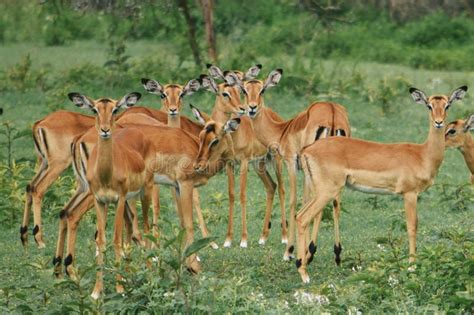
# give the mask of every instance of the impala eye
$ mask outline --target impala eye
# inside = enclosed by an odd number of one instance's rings
[[[91,107],[91,112],[92,110],[93,114],[97,115],[98,114],[98,110],[94,107]]]
[[[119,108],[117,107],[116,107],[112,110],[112,114],[114,115],[118,112]]]
[[[166,98],[166,94],[162,93],[160,96],[161,99],[165,99]]]
[[[225,98],[226,97],[230,99],[231,97],[229,93],[227,92],[222,92],[222,94]]]
[[[447,134],[452,135],[453,135],[457,132],[456,131],[455,129],[449,129],[447,133]]]
[[[427,106],[430,111],[434,110],[433,109],[432,105],[430,104],[427,105]]]

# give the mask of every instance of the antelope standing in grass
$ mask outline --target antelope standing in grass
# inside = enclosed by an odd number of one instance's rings
[[[469,131],[474,130],[474,115],[471,115],[468,119],[464,120],[457,120],[452,122],[448,124],[445,135],[446,143],[446,147],[451,148],[455,148],[459,150],[462,154],[464,158],[466,164],[470,171],[471,175],[470,179],[472,184],[474,184],[474,140]]]
[[[296,183],[296,175],[301,150],[306,146],[320,139],[330,136],[341,136],[350,137],[351,133],[347,112],[343,106],[332,102],[317,102],[312,104],[305,110],[292,119],[285,121],[264,104],[264,94],[269,88],[278,84],[282,75],[282,70],[278,69],[269,73],[265,81],[257,80],[252,80],[239,84],[244,92],[248,114],[251,118],[257,139],[267,147],[272,148],[279,154],[286,164],[289,176],[290,202],[289,240],[284,255],[284,260],[288,260],[293,257],[295,228],[295,211],[297,198]],[[334,217],[339,217],[340,203],[334,202]],[[315,231],[321,219],[319,216],[315,221]],[[336,252],[336,260],[338,260],[340,248]]]
[[[429,111],[429,131],[427,139],[423,144],[402,143],[394,144],[386,144],[342,137],[334,137],[321,140],[305,148],[302,152],[301,159],[306,181],[313,195],[303,206],[296,217],[298,234],[297,243],[297,255],[296,266],[303,282],[309,283],[309,276],[306,270],[307,262],[313,255],[311,247],[308,254],[309,231],[309,224],[312,219],[319,214],[327,203],[338,198],[344,186],[367,193],[390,194],[395,194],[403,196],[405,206],[407,229],[409,241],[409,262],[413,263],[415,259],[416,247],[417,215],[416,211],[418,195],[432,185],[439,168],[444,158],[445,144],[445,125],[448,109],[454,101],[463,99],[468,87],[462,86],[454,91],[450,96],[435,95],[428,98],[423,92],[415,88],[410,88],[410,92],[415,102],[426,106]],[[336,246],[340,247],[339,236],[336,232]],[[335,217],[335,228],[338,232],[338,221]]]
[[[189,95],[199,90],[202,84],[196,79],[192,79],[184,86],[173,84],[162,85],[157,81],[152,79],[142,78],[141,81],[145,89],[150,93],[157,95],[159,95],[162,101],[162,110],[168,114],[167,121],[167,125],[171,127],[181,128],[189,132],[197,137],[203,126],[192,121],[185,117],[181,116],[182,104],[183,104],[182,100],[184,96]],[[196,188],[193,192],[193,205],[196,211],[201,232],[204,237],[208,237],[209,233],[204,220],[200,203],[199,193]],[[154,195],[154,206],[158,213],[155,213],[156,218],[159,214],[159,186],[155,186],[156,192]],[[218,245],[214,242],[212,242],[210,247],[217,249]],[[153,117],[153,111],[151,111]],[[174,189],[173,192],[174,197]]]
[[[276,185],[266,169],[266,161],[269,155],[268,148],[257,139],[251,120],[247,116],[243,116],[246,112],[241,100],[241,88],[237,85],[237,81],[253,79],[260,71],[261,65],[252,66],[246,73],[229,71],[223,72],[216,66],[208,65],[211,78],[205,75],[201,76],[202,86],[216,95],[216,101],[210,118],[202,114],[197,108],[193,107],[193,111],[197,119],[204,123],[209,120],[218,124],[223,125],[232,118],[240,117],[238,130],[230,134],[233,153],[232,159],[226,161],[226,170],[228,178],[229,204],[229,220],[224,247],[230,247],[233,236],[233,225],[234,195],[234,176],[233,161],[240,161],[240,200],[242,224],[241,247],[247,247],[248,240],[246,214],[247,210],[247,183],[248,167],[250,162],[255,162],[255,170],[264,185],[266,192],[266,209],[262,233],[258,243],[264,245],[269,234],[271,214]],[[218,156],[217,144],[224,133],[218,134],[210,131],[205,139],[213,139],[212,145],[208,149],[204,148],[201,142],[200,159],[201,167],[205,165],[209,159],[217,160]],[[277,177],[279,189],[281,212],[282,242],[287,243],[286,219],[284,201],[283,179],[281,173],[281,163],[277,163]],[[213,78],[225,80],[225,82],[218,85]]]
[[[74,140],[72,145],[73,161],[73,167],[78,183],[77,188],[75,193],[60,213],[57,244],[55,255],[53,260],[54,272],[57,277],[61,277],[61,267],[67,228],[67,216],[73,214],[81,217],[94,205],[93,196],[89,189],[89,185],[86,177],[88,159],[90,154],[97,143],[97,130],[93,127],[85,133]],[[145,114],[135,114],[121,115],[117,119],[115,125],[115,130],[120,129],[145,125],[163,126],[163,124]],[[127,229],[127,243],[130,243],[133,238],[137,243],[142,244],[142,240],[138,225],[135,203],[126,203],[126,210],[125,221]],[[148,210],[151,199],[152,188],[153,182],[151,178],[144,185],[148,185],[145,190],[149,195],[142,194],[141,198],[143,215],[143,224],[145,233],[149,232]],[[64,259],[65,269],[66,273],[73,277],[75,276],[72,266],[74,254],[74,247],[72,246],[68,251],[69,255]],[[67,236],[71,243],[75,243],[75,234]],[[156,224],[157,219],[154,215],[153,222]]]
[[[69,97],[76,106],[90,110],[96,115],[97,142],[88,159],[86,175],[90,190],[93,194],[97,217],[97,232],[96,241],[98,249],[97,256],[97,264],[99,268],[97,272],[95,285],[92,295],[94,299],[98,298],[103,290],[103,271],[105,244],[105,229],[107,208],[110,203],[117,203],[114,228],[114,246],[116,263],[119,264],[123,255],[122,242],[123,219],[125,211],[125,204],[127,200],[135,200],[144,189],[146,172],[144,157],[149,146],[146,136],[137,129],[125,128],[115,132],[115,126],[116,113],[122,108],[132,107],[142,96],[138,93],[131,93],[125,96],[119,102],[109,99],[101,99],[94,101],[78,93],[70,93]],[[117,282],[116,289],[119,293],[123,292],[123,286]],[[117,281],[120,281],[121,277],[117,275]]]

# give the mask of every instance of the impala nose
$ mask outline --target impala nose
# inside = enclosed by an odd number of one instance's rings
[[[103,138],[109,138],[111,134],[110,131],[110,129],[105,129],[101,128],[100,136]]]
[[[443,127],[444,125],[443,121],[435,121],[435,127],[438,128],[438,129]]]
[[[170,115],[177,115],[178,112],[177,109],[170,109],[169,112]]]

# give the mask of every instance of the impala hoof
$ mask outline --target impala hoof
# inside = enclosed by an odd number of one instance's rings
[[[259,245],[265,245],[266,241],[266,239],[264,238],[260,238],[258,242]]]
[[[232,241],[230,240],[225,240],[224,244],[223,245],[224,248],[230,248],[232,244]]]
[[[285,236],[285,238],[282,238],[281,243],[284,244],[288,244],[288,240]]]
[[[100,296],[100,292],[93,291],[91,295],[91,298],[95,300],[98,300]]]
[[[243,248],[247,248],[248,246],[248,244],[246,240],[242,240],[240,243],[240,247]]]
[[[283,257],[284,262],[285,261],[289,261],[295,258],[294,254],[291,254],[286,252]]]
[[[303,283],[308,284],[310,283],[310,278],[308,274],[305,272],[303,275],[300,271],[300,275]]]

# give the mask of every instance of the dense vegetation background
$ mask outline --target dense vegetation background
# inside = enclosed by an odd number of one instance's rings
[[[27,251],[21,248],[18,232],[23,208],[23,192],[33,173],[35,159],[30,128],[33,122],[58,109],[75,110],[65,97],[69,91],[78,91],[94,97],[117,97],[134,90],[144,93],[138,79],[149,76],[163,83],[183,83],[206,71],[205,62],[216,62],[224,69],[246,69],[256,63],[263,63],[262,78],[273,68],[284,68],[282,83],[266,94],[266,104],[288,119],[316,100],[333,100],[347,107],[355,137],[387,142],[404,141],[423,142],[427,131],[426,110],[412,101],[406,89],[413,85],[430,93],[447,93],[459,86],[474,83],[474,6],[468,1],[445,0],[433,1],[394,0],[348,1],[315,0],[215,1],[212,7],[216,56],[210,52],[203,4],[210,1],[172,0],[163,1],[59,0],[26,1],[3,0],[0,4],[0,85],[2,114],[0,136],[0,304],[2,312],[123,312],[272,312],[276,313],[317,312],[471,312],[474,301],[473,216],[474,193],[468,181],[468,172],[458,152],[448,151],[435,185],[419,199],[419,265],[415,273],[407,272],[407,246],[402,202],[396,197],[377,197],[351,192],[344,192],[341,230],[343,241],[343,266],[337,269],[333,263],[331,215],[324,218],[317,259],[309,269],[314,281],[308,286],[302,285],[293,264],[282,262],[283,247],[279,243],[278,203],[275,199],[271,239],[264,248],[255,244],[263,218],[264,192],[254,173],[250,171],[249,200],[250,249],[238,249],[238,222],[233,249],[201,250],[204,273],[191,277],[182,269],[179,226],[169,194],[163,189],[163,221],[160,226],[167,245],[152,253],[133,247],[129,268],[123,272],[129,284],[125,297],[114,295],[112,271],[108,273],[105,299],[95,302],[88,298],[94,275],[93,210],[83,221],[77,254],[81,279],[57,281],[52,276],[52,261],[56,231],[57,215],[74,190],[74,175],[68,170],[46,195],[43,212],[48,249],[40,251],[31,243]],[[221,241],[225,233],[228,201],[224,188],[226,176],[219,174],[202,190],[204,213],[212,233]],[[474,111],[469,91],[465,101],[457,103],[450,110],[450,119],[465,118]],[[187,100],[209,113],[213,104],[213,95],[200,91]],[[157,254],[164,259],[150,270],[145,268],[144,259],[151,254]],[[159,107],[159,98],[144,94],[142,105]],[[109,258],[109,270],[114,268]]]

